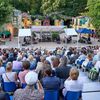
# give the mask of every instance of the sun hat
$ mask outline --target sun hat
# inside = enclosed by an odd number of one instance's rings
[[[31,85],[35,84],[38,80],[38,74],[36,72],[32,71],[31,71],[27,73],[25,77],[25,81],[27,85]]]

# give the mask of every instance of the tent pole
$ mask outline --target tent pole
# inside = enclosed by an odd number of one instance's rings
[[[78,47],[79,44],[78,43],[79,37],[79,33],[77,36],[77,50],[79,46]]]
[[[20,48],[19,37],[18,35],[18,48]]]

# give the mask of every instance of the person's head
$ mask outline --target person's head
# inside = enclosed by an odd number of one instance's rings
[[[68,60],[67,62],[67,57],[66,56],[62,56],[64,57],[60,58],[60,64],[61,66],[65,66],[66,67]]]
[[[2,59],[0,59],[0,67],[1,67],[3,63]]]
[[[87,57],[89,60],[92,60],[92,54],[88,54]]]
[[[2,57],[3,62],[4,61],[8,60],[7,59],[7,58],[4,54]]]
[[[52,62],[53,66],[54,67],[58,67],[59,63],[60,63],[59,58],[55,57],[57,58],[54,58]]]
[[[73,80],[77,80],[79,75],[79,72],[77,68],[71,68],[70,73],[70,78]]]
[[[44,63],[44,61],[47,59],[43,56],[41,56],[40,59],[40,61]]]
[[[28,70],[30,67],[30,62],[28,61],[23,61],[22,65],[23,65],[24,70]]]
[[[83,50],[82,52],[85,56],[87,54],[86,50]]]
[[[28,86],[31,86],[35,84],[38,80],[38,74],[36,72],[32,71],[28,72],[25,76],[25,81]]]
[[[43,70],[47,68],[51,68],[51,65],[49,64],[44,64],[43,68],[45,68]]]
[[[22,56],[21,55],[17,57],[17,61],[21,61],[22,60]]]
[[[45,59],[44,64],[49,65],[50,65],[50,63],[47,59],[46,61]]]
[[[48,51],[47,54],[48,56],[52,55],[52,51]]]
[[[12,63],[10,62],[8,62],[6,66],[6,71],[8,72],[12,71]]]
[[[34,59],[33,55],[29,55],[28,60],[31,61]]]
[[[44,75],[47,76],[51,76],[52,74],[52,69],[47,67],[47,68],[44,69]]]

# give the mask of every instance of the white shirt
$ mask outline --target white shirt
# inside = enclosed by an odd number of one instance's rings
[[[88,65],[89,61],[90,60],[86,58],[84,62],[82,63],[82,67],[86,66],[85,67]]]
[[[17,80],[15,79],[16,72],[7,72],[7,73],[4,73],[2,74],[2,78],[3,78],[4,82],[15,82]],[[7,77],[6,76],[7,75]],[[8,77],[8,78],[7,78]],[[8,80],[9,79],[9,80]]]
[[[100,65],[100,61],[97,61],[95,65],[95,67],[99,73]]]
[[[4,67],[0,67],[0,74],[1,76],[4,72],[5,74],[5,68]]]
[[[79,80],[66,80],[64,84],[65,89],[64,87],[63,92],[64,97],[65,96],[68,90],[69,91],[82,91],[83,87],[83,85],[82,81],[78,79]]]

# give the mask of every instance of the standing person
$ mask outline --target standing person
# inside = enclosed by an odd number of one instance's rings
[[[67,91],[73,91],[77,92],[80,91],[81,92],[83,88],[83,84],[81,80],[78,79],[79,75],[79,73],[78,69],[74,68],[73,67],[70,71],[70,76],[64,83],[63,95],[66,96]],[[81,96],[80,97],[81,99]]]
[[[13,100],[43,100],[44,94],[42,88],[42,86],[38,80],[38,74],[36,72],[32,71],[31,71],[27,73],[25,77],[25,79],[27,86],[23,89],[19,89],[15,91],[14,95]],[[34,88],[34,84],[36,84],[37,82],[37,89]]]

